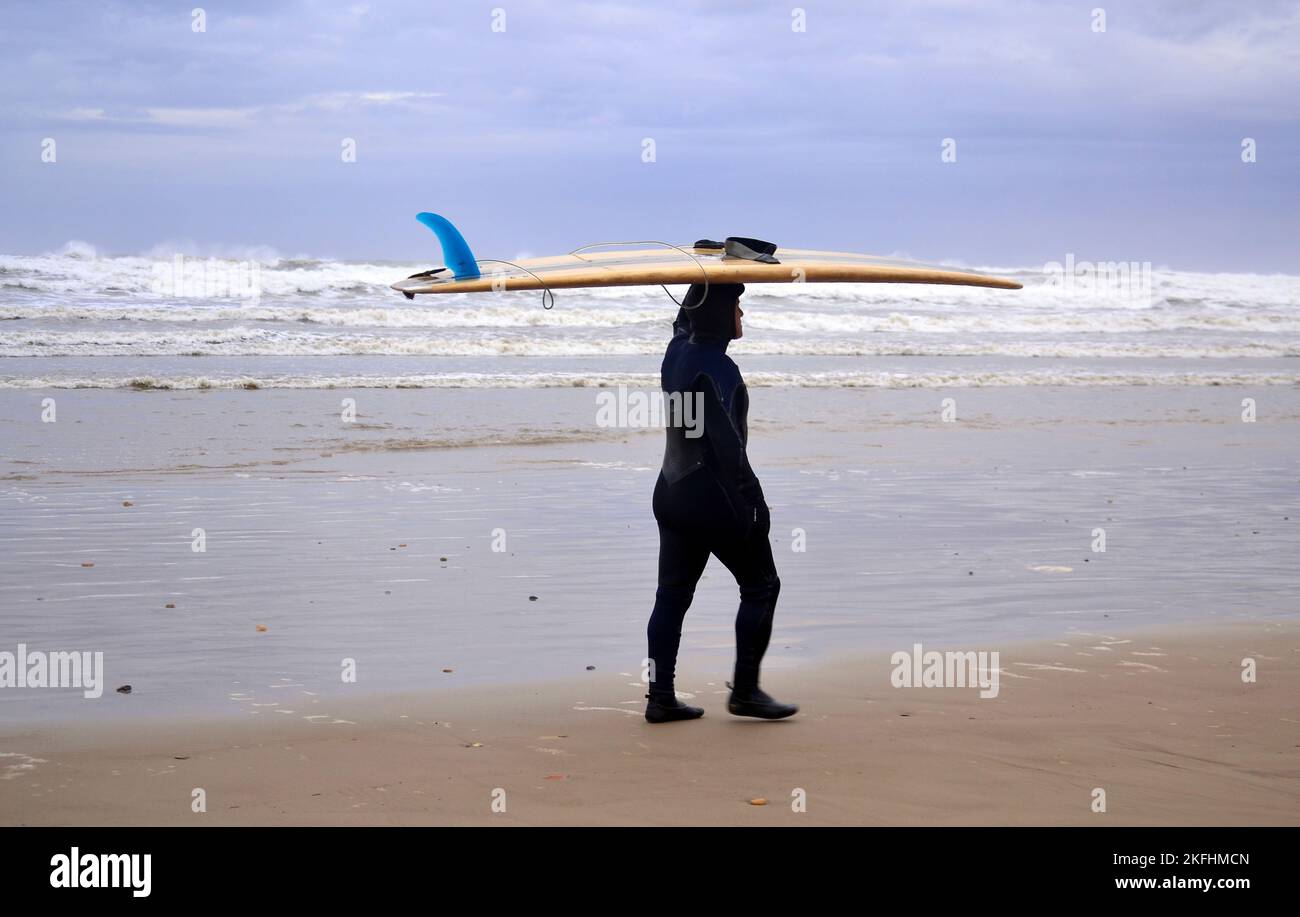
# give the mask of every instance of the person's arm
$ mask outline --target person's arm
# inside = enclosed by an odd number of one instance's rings
[[[701,374],[692,389],[701,395],[704,403],[703,429],[714,459],[713,473],[725,492],[737,520],[748,530],[756,523],[766,504],[760,485],[749,464],[745,447],[745,436],[725,406],[716,382],[708,374]],[[737,407],[748,407],[743,382],[732,396],[743,400]],[[746,423],[741,413],[741,426]]]
[[[673,336],[689,335],[691,331],[691,326],[690,313],[683,307],[681,307],[673,323]]]
[[[747,422],[749,403],[747,386],[741,381],[733,394],[731,415],[734,419],[743,449],[747,448],[748,435]],[[765,499],[758,479],[749,464],[746,451],[743,458],[741,489],[751,503],[765,505]]]

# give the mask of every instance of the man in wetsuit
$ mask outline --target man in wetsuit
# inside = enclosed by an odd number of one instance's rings
[[[645,719],[653,723],[699,718],[704,709],[682,704],[674,694],[674,676],[683,620],[711,553],[733,574],[741,591],[736,626],[737,655],[727,710],[736,715],[778,720],[797,713],[797,705],[778,703],[759,688],[759,668],[771,635],[774,610],[780,587],[769,540],[770,517],[763,493],[746,457],[748,395],[737,365],[725,354],[729,341],[742,335],[740,300],[743,284],[694,284],[687,293],[662,364],[661,381],[670,406],[663,468],[654,489],[653,506],[660,534],[657,599],[647,628],[652,669]],[[704,410],[693,417],[682,409],[687,399]]]

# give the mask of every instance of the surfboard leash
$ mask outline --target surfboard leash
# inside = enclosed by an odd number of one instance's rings
[[[553,308],[555,300],[555,296],[553,292],[537,274],[513,262],[495,259],[480,259],[475,263],[480,264],[495,263],[508,265],[528,274],[538,281],[544,291],[543,296],[543,309],[548,310]],[[550,305],[547,304],[547,298],[548,294],[550,298]]]
[[[637,241],[614,241],[594,243],[578,247],[567,254],[574,256],[578,256],[580,252],[590,248],[606,246],[652,244],[658,245],[673,249],[685,255],[693,260],[701,270],[705,287],[704,294],[699,303],[689,307],[676,300],[668,289],[666,285],[660,284],[665,293],[676,305],[689,311],[693,311],[701,305],[707,296],[709,285],[709,280],[707,272],[704,266],[694,254],[679,246],[658,240],[639,240]]]
[[[665,293],[676,305],[690,312],[699,307],[707,296],[710,283],[706,269],[697,257],[682,247],[658,240],[639,240],[635,241],[614,241],[594,243],[578,247],[567,254],[580,258],[579,253],[592,248],[619,245],[655,244],[676,250],[694,261],[701,270],[704,286],[704,296],[695,306],[685,306],[683,302],[676,300],[665,284],[659,284]],[[532,271],[514,262],[501,259],[475,259],[475,265],[494,264],[507,265],[534,278],[543,290],[543,308],[550,311],[555,305],[555,294],[542,278]]]

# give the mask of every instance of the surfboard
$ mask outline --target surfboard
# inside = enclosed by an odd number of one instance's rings
[[[691,243],[680,245],[659,242],[601,243],[565,254],[512,261],[476,260],[453,224],[435,214],[421,213],[418,218],[437,233],[442,244],[445,265],[393,283],[392,288],[410,297],[423,294],[542,290],[692,283],[907,283],[960,285],[1015,290],[1023,286],[1014,280],[957,269],[847,252],[776,248],[772,263],[733,256],[718,243],[704,247]],[[632,249],[627,245],[652,245],[656,247]]]

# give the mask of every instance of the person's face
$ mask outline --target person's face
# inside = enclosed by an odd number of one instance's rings
[[[738,296],[735,302],[734,335],[737,340],[743,336],[742,318],[744,314],[740,306],[740,297]]]

